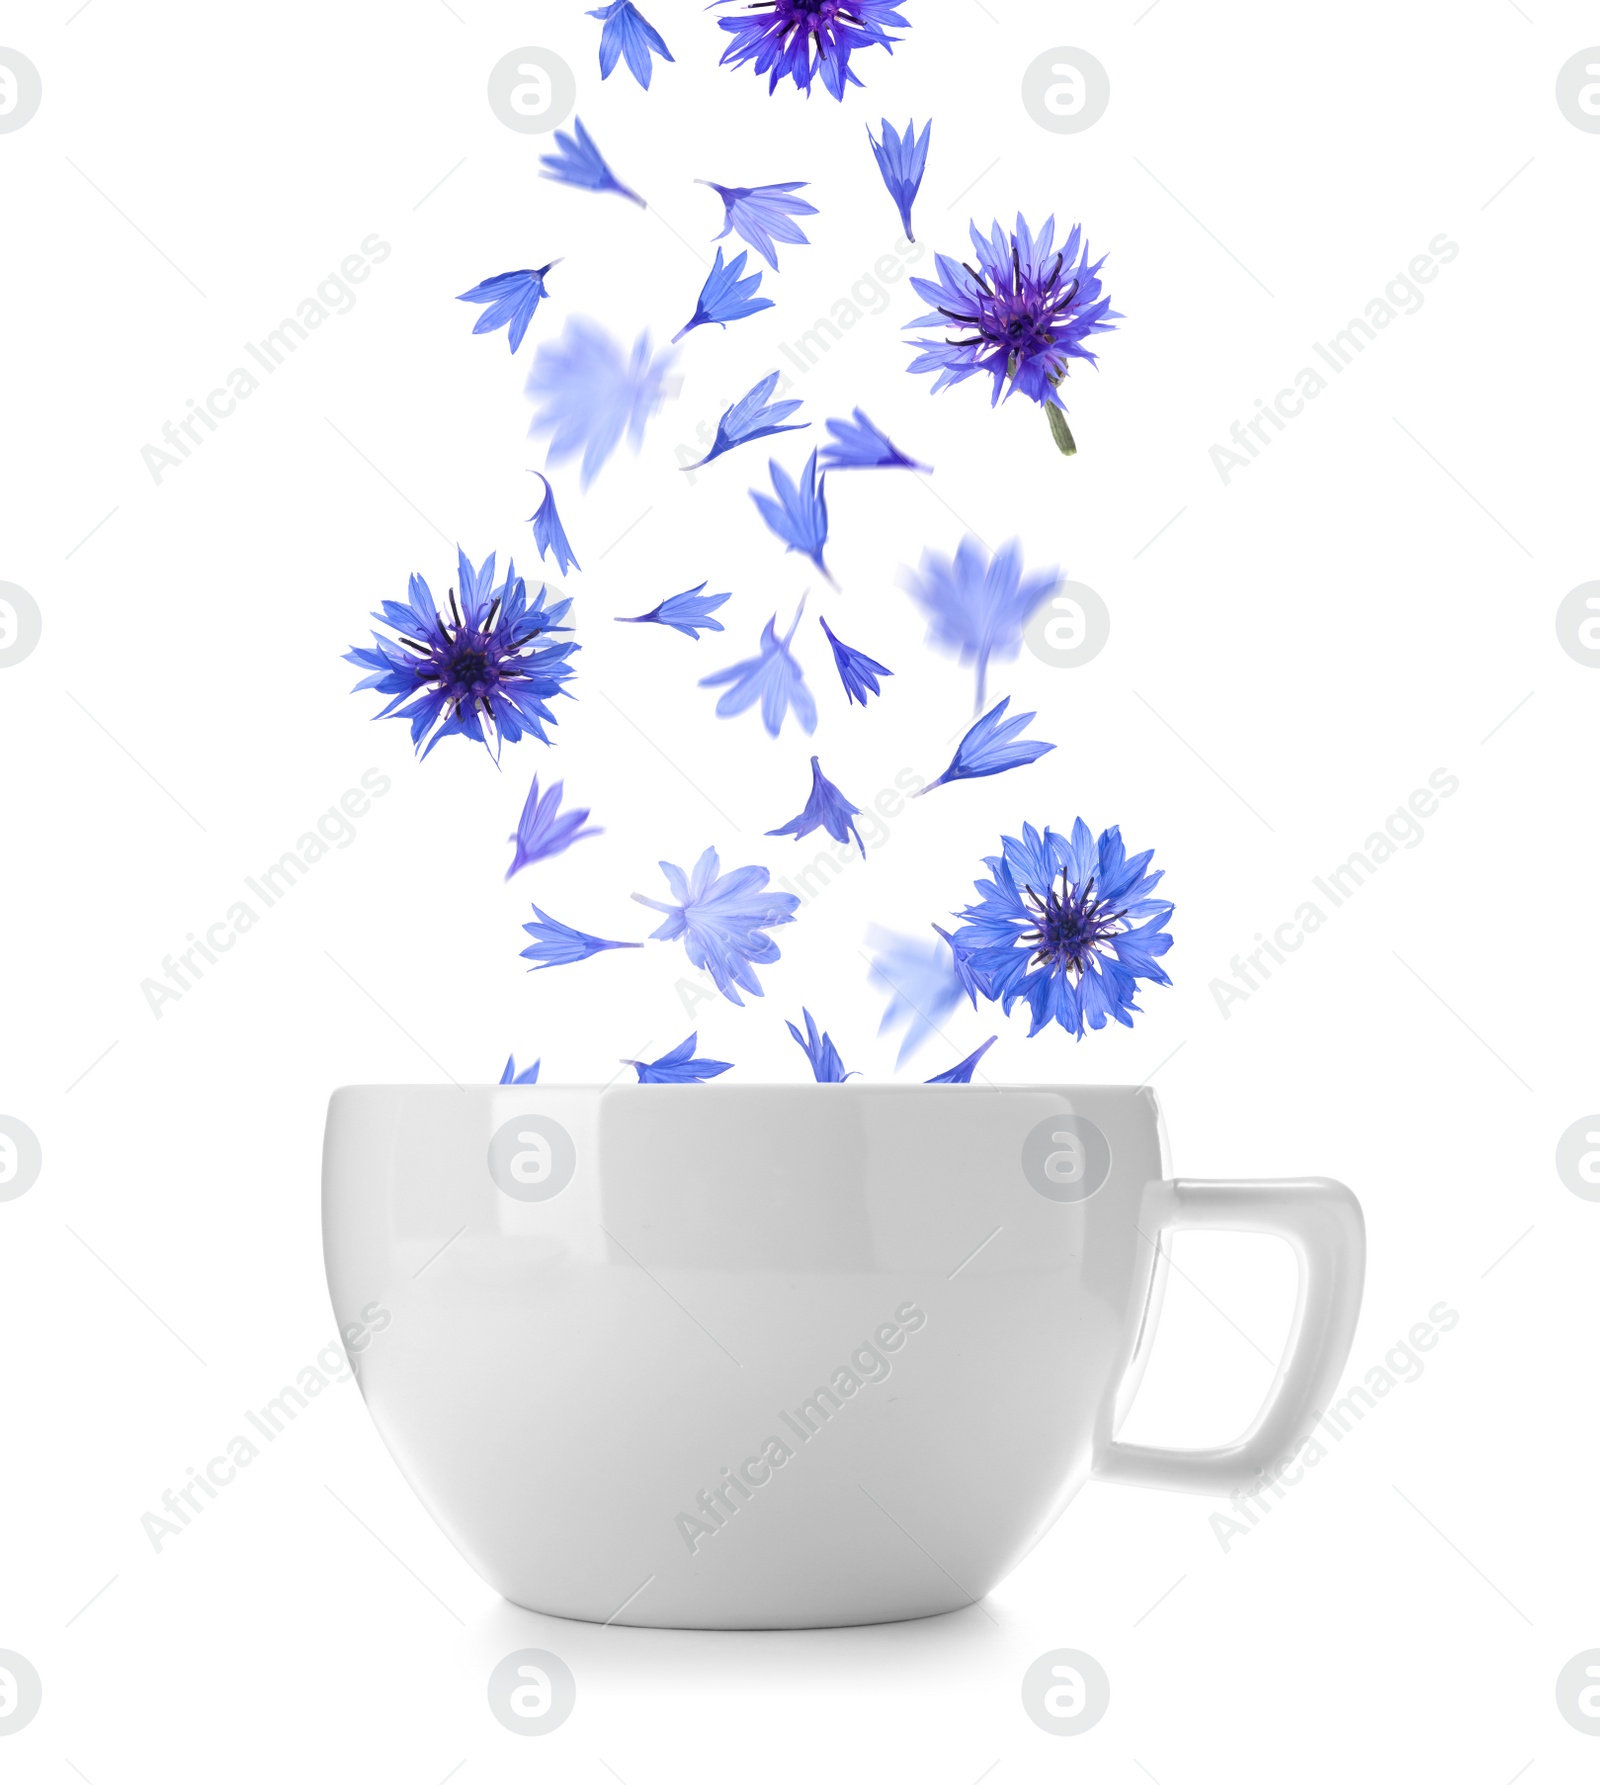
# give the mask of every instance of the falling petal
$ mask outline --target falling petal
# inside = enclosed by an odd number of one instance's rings
[[[812,1067],[815,1083],[842,1083],[850,1076],[860,1075],[846,1072],[836,1048],[829,1035],[820,1032],[809,1010],[803,1009],[803,1017],[806,1027],[805,1035],[791,1022],[785,1022],[790,1034],[806,1055]]]
[[[688,957],[695,967],[710,973],[719,991],[736,1005],[743,1005],[737,987],[759,997],[763,990],[751,967],[778,961],[781,952],[765,930],[792,921],[801,900],[794,894],[766,891],[770,877],[767,868],[751,865],[719,875],[719,858],[714,848],[706,849],[689,877],[678,866],[663,861],[660,865],[675,902],[666,903],[635,893],[634,900],[666,914],[666,920],[652,935],[652,939],[683,939]]]
[[[735,716],[760,701],[763,723],[771,736],[778,737],[784,719],[791,708],[803,729],[809,734],[816,728],[816,707],[801,668],[789,648],[804,608],[804,597],[788,632],[780,642],[775,631],[775,615],[768,621],[760,640],[760,654],[701,679],[700,686],[730,685],[718,701],[716,711],[719,717]]]
[[[698,1083],[731,1069],[732,1063],[706,1058],[694,1059],[698,1037],[696,1031],[667,1054],[652,1062],[628,1060],[621,1063],[635,1067],[640,1084],[681,1084]]]

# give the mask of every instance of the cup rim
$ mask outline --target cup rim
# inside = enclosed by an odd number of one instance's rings
[[[639,1083],[634,1081],[566,1082],[542,1081],[526,1084],[480,1081],[443,1084],[436,1081],[352,1082],[334,1086],[330,1096],[351,1092],[434,1092],[442,1094],[484,1091],[531,1093],[551,1092],[646,1093],[676,1093],[701,1090],[723,1096],[733,1093],[784,1093],[796,1095],[972,1093],[1045,1092],[1070,1095],[1157,1094],[1150,1084],[1075,1083],[1053,1080],[942,1084],[863,1080],[824,1084],[787,1081],[742,1081],[724,1084],[713,1081],[692,1085]]]

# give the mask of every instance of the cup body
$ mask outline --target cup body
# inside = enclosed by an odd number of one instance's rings
[[[515,1604],[565,1617],[671,1627],[786,1628],[891,1621],[958,1609],[987,1593],[1049,1529],[1114,1433],[1154,1334],[1167,1171],[1156,1098],[1143,1087],[708,1086],[345,1087],[331,1098],[324,1158],[324,1246],[333,1305],[374,1422],[416,1492],[473,1568]]]

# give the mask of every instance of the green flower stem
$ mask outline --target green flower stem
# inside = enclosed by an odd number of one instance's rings
[[[1063,456],[1070,456],[1075,454],[1077,450],[1075,441],[1068,425],[1065,412],[1053,404],[1045,404],[1053,441]]]

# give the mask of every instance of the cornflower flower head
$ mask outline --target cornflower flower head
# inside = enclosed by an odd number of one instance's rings
[[[846,83],[862,85],[850,66],[850,57],[861,48],[882,47],[891,53],[899,39],[888,36],[889,28],[906,28],[909,22],[897,8],[904,0],[713,0],[717,4],[740,4],[744,9],[739,17],[720,19],[721,28],[733,37],[720,60],[735,67],[752,64],[757,75],[769,75],[769,95],[785,77],[809,97],[813,80],[819,77],[826,91],[841,101]]]
[[[385,601],[373,615],[396,635],[392,640],[375,631],[373,647],[352,649],[345,657],[370,672],[355,689],[374,688],[393,697],[378,716],[410,719],[414,744],[425,758],[444,737],[460,733],[498,754],[499,746],[529,733],[548,743],[544,725],[557,722],[547,702],[565,689],[577,643],[557,638],[571,604],[565,598],[547,607],[544,587],[530,602],[525,583],[509,562],[504,582],[494,587],[495,555],[476,570],[458,547],[459,598],[452,587],[446,609],[440,609],[423,577],[411,575],[408,604]]]
[[[958,914],[967,921],[955,933],[952,946],[966,951],[990,998],[1000,1000],[1007,1015],[1018,1001],[1027,1003],[1031,1014],[1030,1038],[1053,1021],[1081,1040],[1085,1025],[1099,1031],[1110,1017],[1131,1028],[1138,980],[1171,984],[1158,959],[1172,947],[1166,927],[1173,910],[1172,902],[1151,896],[1163,873],[1148,871],[1152,850],[1129,858],[1115,825],[1095,838],[1080,816],[1069,836],[1024,825],[1022,838],[1002,837],[1002,854],[984,859],[991,877],[974,883],[979,899]]]
[[[1010,235],[996,222],[987,238],[969,224],[978,264],[958,263],[941,253],[935,256],[937,279],[911,278],[912,287],[935,308],[904,326],[941,330],[943,339],[920,337],[910,344],[921,350],[908,368],[912,373],[936,372],[933,392],[982,372],[993,378],[992,405],[1018,392],[1045,408],[1058,449],[1066,455],[1076,451],[1058,390],[1076,358],[1095,364],[1096,356],[1084,343],[1094,334],[1111,329],[1120,317],[1103,292],[1099,274],[1104,258],[1091,264],[1077,224],[1059,250],[1054,247],[1054,218],[1049,219],[1036,238],[1020,213]]]

